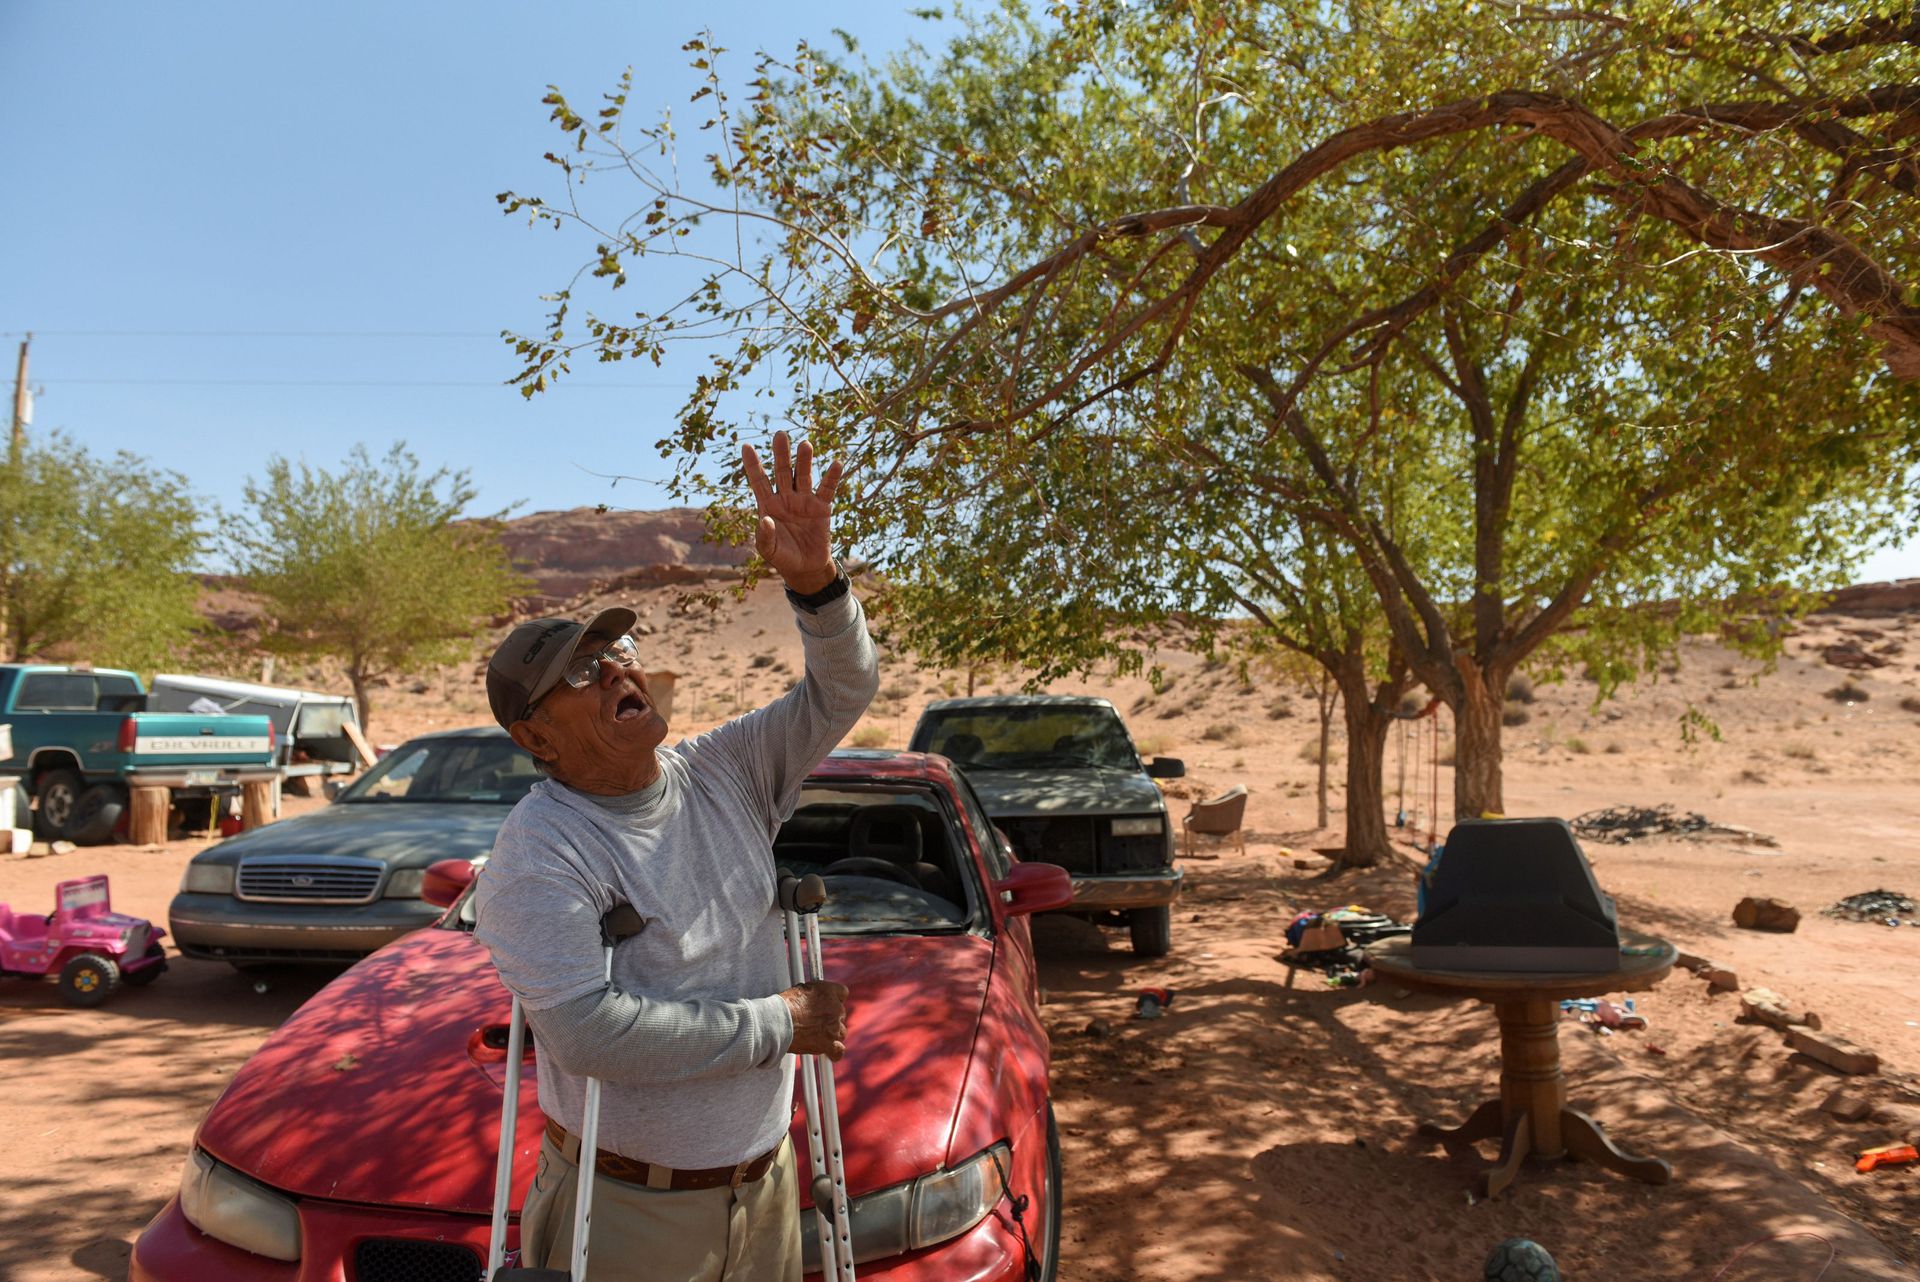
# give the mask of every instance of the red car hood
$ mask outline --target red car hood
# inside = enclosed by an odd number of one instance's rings
[[[291,1194],[357,1203],[485,1214],[491,1205],[505,1054],[484,1045],[481,1030],[508,1023],[510,1004],[481,947],[468,934],[431,928],[409,935],[361,962],[320,992],[269,1038],[237,1074],[202,1123],[196,1142],[218,1160]],[[832,939],[827,946],[828,976],[851,989],[851,1046],[835,1069],[849,1187],[856,1194],[910,1179],[943,1166],[988,984],[993,944],[969,935]],[[531,1177],[541,1131],[531,1056],[524,1070],[515,1203]],[[804,1111],[793,1126],[797,1150],[805,1162]]]

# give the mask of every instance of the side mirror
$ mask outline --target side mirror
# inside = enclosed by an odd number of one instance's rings
[[[1023,863],[1013,867],[1007,877],[992,886],[1003,902],[1005,913],[1009,916],[1023,915],[1065,907],[1072,902],[1072,884],[1066,870],[1056,865],[1041,863]]]
[[[435,862],[426,869],[422,883],[421,898],[426,902],[442,908],[452,905],[471,884],[476,874],[472,863],[465,859],[446,859]]]
[[[1184,760],[1167,757],[1154,757],[1148,765],[1147,772],[1151,778],[1179,778],[1185,775]]]

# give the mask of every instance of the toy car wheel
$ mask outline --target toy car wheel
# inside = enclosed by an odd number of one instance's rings
[[[41,837],[48,840],[64,838],[84,788],[83,780],[77,772],[63,769],[50,771],[38,777],[35,784],[35,792],[38,799],[37,826]]]
[[[95,1007],[108,999],[119,984],[120,970],[116,963],[109,958],[93,953],[83,953],[71,959],[62,969],[59,981],[62,997],[70,1005],[78,1007]]]
[[[149,964],[137,970],[123,971],[121,977],[126,984],[137,987],[144,986],[154,981],[166,968],[164,960],[165,950],[162,944],[156,942],[150,944],[144,956],[149,959],[159,959],[156,964]]]
[[[1132,949],[1137,956],[1152,958],[1164,956],[1170,951],[1170,905],[1155,908],[1130,910],[1129,921]]]
[[[66,824],[66,838],[82,845],[99,845],[109,841],[125,810],[127,798],[123,790],[112,784],[97,784],[86,789],[79,797]]]

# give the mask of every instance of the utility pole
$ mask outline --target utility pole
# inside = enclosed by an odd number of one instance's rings
[[[24,447],[24,433],[31,416],[31,401],[28,386],[29,352],[32,334],[28,332],[19,347],[13,408],[11,439],[8,460],[10,467],[17,466]]]
[[[12,508],[19,498],[18,482],[25,442],[25,429],[31,418],[31,394],[28,387],[29,351],[32,336],[29,331],[20,344],[17,363],[10,443],[7,459],[6,492],[0,511],[0,654],[10,658],[16,657],[11,635],[13,591],[12,572],[15,553],[13,534],[16,515]]]

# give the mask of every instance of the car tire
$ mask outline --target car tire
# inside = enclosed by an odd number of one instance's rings
[[[84,1008],[96,1007],[106,1001],[119,985],[120,969],[112,959],[93,953],[82,953],[69,960],[61,970],[59,981],[62,998],[68,1005]]]
[[[111,784],[98,784],[87,788],[79,797],[65,826],[65,837],[79,845],[99,845],[109,843],[126,809],[127,797],[123,789]]]
[[[167,967],[163,964],[148,965],[138,970],[123,972],[122,979],[128,985],[134,987],[143,987],[153,982]],[[147,958],[164,958],[165,952],[164,946],[157,941],[150,944],[144,955]]]
[[[1131,910],[1129,914],[1129,927],[1133,952],[1139,957],[1154,958],[1165,956],[1170,951],[1171,913],[1170,905],[1156,908]]]
[[[1050,1102],[1047,1111],[1047,1179],[1046,1202],[1047,1222],[1041,1245],[1042,1253],[1040,1282],[1055,1282],[1058,1270],[1063,1201],[1062,1186],[1062,1163],[1058,1129]]]
[[[65,839],[67,825],[71,821],[85,788],[84,781],[77,771],[56,768],[41,775],[35,780],[35,794],[39,804],[36,811],[35,826],[37,835],[45,840]]]

